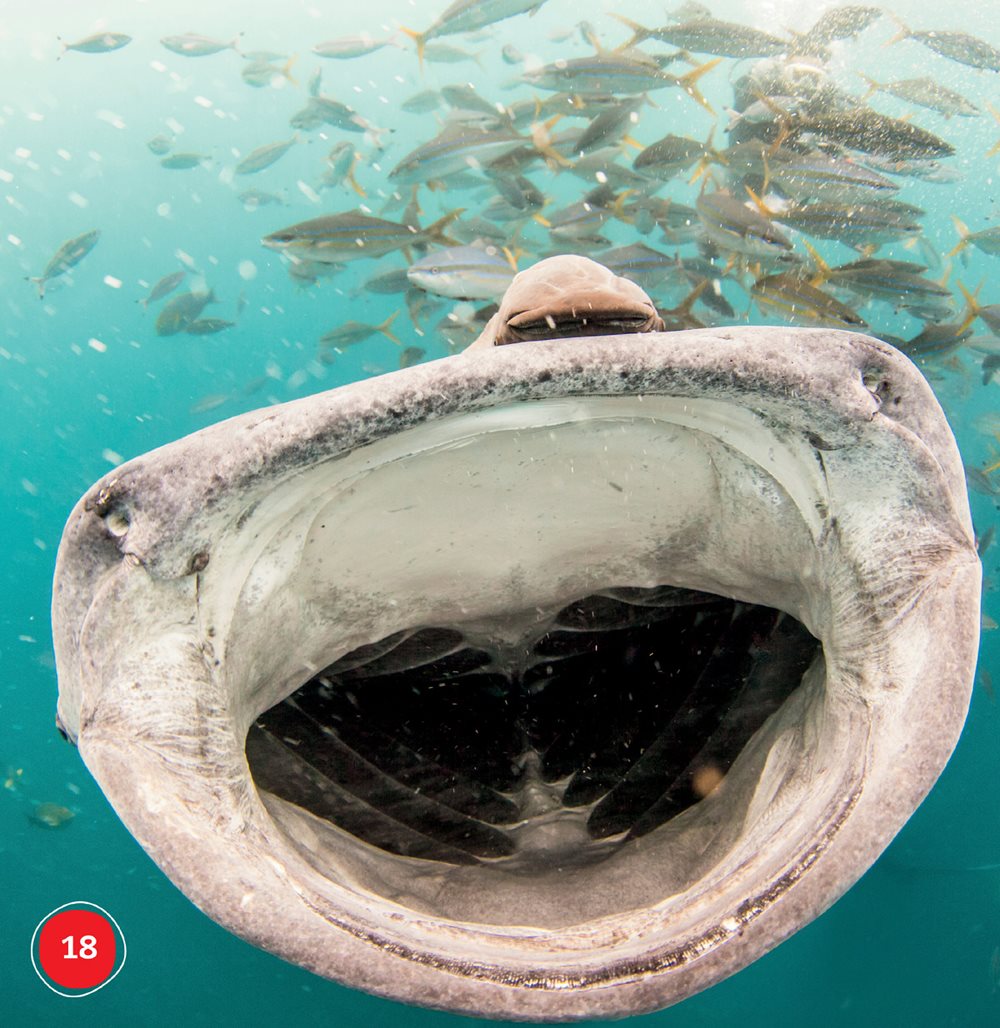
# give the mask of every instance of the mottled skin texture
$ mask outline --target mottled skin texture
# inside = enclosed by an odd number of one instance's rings
[[[528,346],[492,346],[522,306],[516,291],[488,342],[463,354],[232,419],[122,465],[92,487],[70,515],[58,557],[53,604],[60,722],[128,828],[176,884],[210,916],[243,938],[327,977],[407,1002],[490,1017],[531,1020],[618,1017],[668,1006],[742,968],[820,914],[866,870],[918,805],[946,762],[965,720],[978,646],[980,575],[960,458],[942,412],[918,370],[893,348],[859,334],[821,330],[752,328],[553,339]],[[297,603],[257,602],[283,568],[266,544],[305,481],[420,434],[469,425],[458,460],[484,414],[525,419],[566,401],[583,412],[625,402],[621,426],[659,409],[671,434],[722,440],[712,451],[718,489],[706,503],[698,582],[738,597],[781,599],[823,641],[828,677],[775,716],[775,729],[756,743],[761,766],[785,748],[787,768],[769,778],[775,799],[756,793],[748,771],[748,803],[782,814],[777,833],[750,819],[698,881],[649,909],[630,909],[627,888],[633,874],[653,881],[671,863],[658,829],[627,855],[608,887],[624,890],[620,915],[560,928],[504,925],[502,904],[488,930],[406,906],[406,866],[362,853],[350,838],[331,845],[329,869],[322,871],[302,858],[315,824],[277,822],[249,778],[242,745],[249,722],[294,686],[281,684],[281,660],[323,625],[310,621]],[[749,503],[771,504],[798,527],[789,535],[742,513]],[[445,537],[468,547],[505,524],[500,518]],[[774,489],[744,476],[789,454]],[[614,562],[620,545],[611,530],[586,559]],[[663,569],[690,558],[664,538]],[[352,599],[337,617],[365,621]],[[240,603],[229,603],[230,581],[245,582]],[[503,493],[495,507],[511,511],[511,494]],[[759,435],[763,451],[743,457]],[[243,568],[243,552],[263,554]]]

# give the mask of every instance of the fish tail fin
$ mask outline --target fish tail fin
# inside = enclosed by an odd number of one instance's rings
[[[44,299],[45,285],[46,280],[43,275],[39,277],[29,277],[25,279],[35,285],[38,290],[39,299]]]
[[[606,54],[607,50],[601,43],[592,27],[586,23],[581,23],[581,33],[583,37],[594,49],[596,54],[601,55]]]
[[[550,130],[563,115],[557,114],[541,124],[536,123],[532,126],[531,141],[540,154],[559,167],[573,167],[572,162],[557,151],[552,144]]]
[[[513,272],[517,273],[517,261],[519,256],[523,255],[525,251],[519,247],[515,246],[513,250],[507,246],[503,246],[501,249],[507,261]]]
[[[866,92],[861,98],[861,102],[865,102],[868,99],[882,88],[882,84],[878,82],[866,74],[864,73],[859,73],[861,78],[867,83],[868,88]]]
[[[425,33],[420,33],[400,25],[400,31],[414,41],[416,45],[419,66],[422,74],[424,65],[424,51],[427,41]]]
[[[691,176],[687,184],[692,185],[710,174],[710,168],[713,161],[713,156],[707,155],[699,159]]]
[[[969,228],[956,216],[952,216],[952,220],[955,225],[960,237],[959,242],[944,256],[950,257],[963,251],[969,244]]]
[[[978,316],[978,311],[969,307],[962,321],[957,328],[955,332],[955,338],[960,339],[973,323]]]
[[[357,162],[357,157],[354,163],[348,171],[345,178],[351,187],[362,199],[368,195],[365,190],[357,181],[354,174],[354,168]]]
[[[721,62],[722,57],[716,57],[694,68],[677,79],[677,84],[693,99],[715,117],[716,113],[697,87],[698,80]]]
[[[546,228],[551,228],[551,222],[538,212],[536,212],[531,215],[531,219],[540,225]]]
[[[466,208],[457,208],[449,212],[422,231],[422,242],[436,241],[449,245],[458,245],[456,241],[445,235],[446,228],[463,214]]]
[[[961,281],[956,279],[956,284],[966,303],[967,316],[963,324],[963,330],[977,317],[982,309],[982,307],[978,300],[978,294],[982,286],[982,282],[972,294]]]
[[[633,37],[624,44],[622,48],[626,48],[632,47],[650,37],[653,31],[624,16],[612,12],[610,16],[622,23],[633,32]]]
[[[813,246],[807,241],[803,239],[802,241],[816,268],[816,273],[809,281],[810,285],[817,287],[827,281],[831,275],[831,269]]]
[[[390,327],[401,312],[397,310],[375,328],[383,335],[398,346],[402,346],[401,340],[391,331]]]
[[[888,11],[886,11],[891,20],[895,22],[898,27],[899,31],[883,45],[884,48],[893,45],[898,42],[908,38],[912,35],[911,29],[897,16]]]
[[[759,212],[764,216],[768,218],[772,218],[776,216],[776,212],[769,208],[762,199],[754,191],[749,185],[745,185],[745,189]]]
[[[229,42],[228,46],[241,56],[244,56],[238,45],[240,40],[245,33],[241,31]]]
[[[299,84],[298,80],[291,74],[291,69],[298,59],[299,54],[293,54],[283,66],[281,70],[282,76],[288,81],[297,87]]]
[[[625,203],[630,196],[637,194],[638,190],[631,188],[625,190],[615,198],[611,206],[613,216],[622,221],[628,220],[624,213],[624,207]]]
[[[706,277],[701,279],[677,306],[665,312],[677,319],[688,319],[696,324],[700,324],[691,313],[694,304],[710,283],[710,279]]]

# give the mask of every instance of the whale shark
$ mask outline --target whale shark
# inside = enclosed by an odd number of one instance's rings
[[[53,592],[53,628],[59,685],[57,720],[131,834],[204,914],[249,942],[324,977],[399,1001],[494,1019],[556,1021],[619,1017],[665,1008],[737,972],[820,915],[867,870],[922,801],[947,761],[966,719],[978,648],[981,576],[961,459],[943,412],[919,370],[896,349],[867,335],[825,328],[747,327],[666,331],[644,291],[583,257],[554,257],[517,274],[482,336],[465,352],[226,420],[118,466],[90,488],[70,514],[59,550]]]

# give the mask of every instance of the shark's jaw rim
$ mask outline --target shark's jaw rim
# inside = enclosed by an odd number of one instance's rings
[[[499,1017],[553,1020],[621,1015],[665,1006],[734,972],[816,916],[864,872],[927,791],[949,755],[964,717],[977,645],[979,572],[957,454],[935,401],[912,366],[888,347],[846,332],[747,330],[540,343],[452,359],[230,422],[128,465],[97,485],[74,512],[60,556],[55,605],[61,720],[130,829],[181,888],[211,916],[255,943],[332,978],[408,1001]],[[339,656],[417,626],[456,626],[472,639],[516,628],[526,610],[546,618],[578,597],[621,586],[647,590],[667,584],[776,607],[802,622],[823,646],[798,686],[745,745],[718,789],[603,861],[563,871],[538,864],[529,875],[480,865],[459,868],[387,854],[256,786],[243,751],[253,723]],[[213,468],[183,491],[174,483],[193,467]]]

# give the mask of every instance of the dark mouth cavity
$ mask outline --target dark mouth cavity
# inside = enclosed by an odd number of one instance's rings
[[[617,311],[611,312],[589,311],[585,314],[568,311],[513,323],[521,315],[515,315],[508,320],[501,333],[502,342],[517,342],[576,336],[634,333],[646,330],[650,323],[650,312],[636,312]]]
[[[612,588],[574,601],[518,644],[467,640],[459,627],[417,626],[355,650],[336,661],[260,717],[247,735],[246,752],[256,787],[308,811],[386,853],[453,864],[518,862],[521,867],[598,861],[699,803],[720,783],[751,737],[797,688],[821,646],[796,619],[773,609],[670,586]]]

